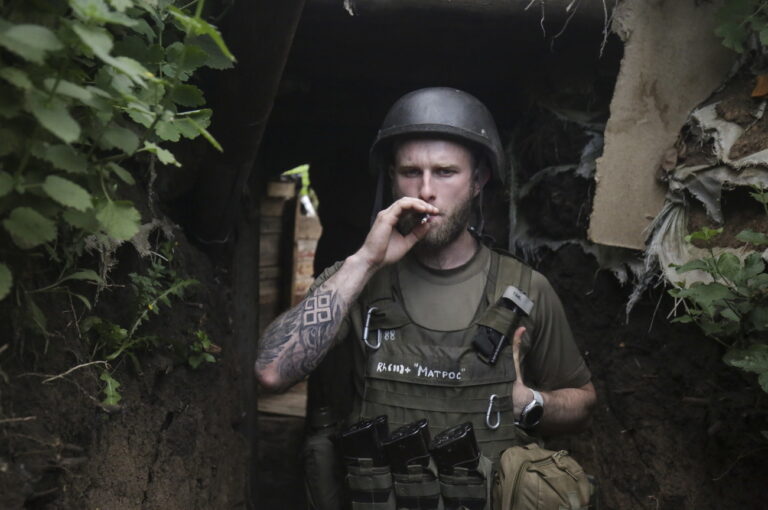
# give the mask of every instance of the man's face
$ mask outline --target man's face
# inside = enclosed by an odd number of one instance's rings
[[[409,197],[416,197],[437,207],[440,211],[439,215],[430,217],[431,228],[427,234],[420,242],[424,247],[440,248],[449,244],[465,231],[469,220],[472,199],[479,191],[473,176],[473,158],[471,152],[461,145],[453,142],[441,140],[411,140],[398,145],[396,149],[392,177],[394,198]]]

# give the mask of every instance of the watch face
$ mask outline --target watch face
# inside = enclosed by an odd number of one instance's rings
[[[536,403],[525,411],[521,419],[521,425],[525,428],[531,428],[537,425],[540,421],[542,417],[543,413],[543,406],[538,403]]]

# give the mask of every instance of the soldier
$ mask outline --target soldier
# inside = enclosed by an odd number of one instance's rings
[[[433,434],[462,422],[471,422],[483,453],[494,461],[508,447],[533,441],[529,435],[576,432],[588,424],[595,397],[591,376],[575,344],[561,304],[546,278],[509,256],[487,248],[468,230],[473,204],[480,202],[485,184],[503,185],[506,176],[502,148],[493,119],[484,105],[466,92],[448,88],[427,88],[408,93],[392,106],[371,149],[371,165],[380,177],[379,189],[391,189],[392,203],[378,213],[360,250],[324,271],[306,298],[269,325],[261,341],[255,372],[261,385],[269,389],[284,389],[311,373],[333,346],[347,339],[355,343],[353,415],[350,420],[387,414],[391,428],[426,417]]]

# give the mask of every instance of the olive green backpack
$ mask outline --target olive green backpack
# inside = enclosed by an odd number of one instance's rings
[[[594,489],[591,479],[586,475],[581,467],[565,450],[553,451],[542,448],[535,443],[524,446],[515,446],[504,451],[501,457],[494,481],[493,494],[493,510],[595,510],[593,501]]]

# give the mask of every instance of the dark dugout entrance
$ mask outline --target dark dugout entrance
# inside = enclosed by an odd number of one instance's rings
[[[353,1],[309,0],[304,8],[260,148],[255,179],[266,179],[299,164],[309,163],[312,185],[320,200],[319,214],[324,229],[315,257],[315,273],[354,252],[362,243],[369,227],[376,179],[368,173],[368,151],[386,111],[397,98],[409,91],[428,86],[449,86],[468,91],[483,101],[494,114],[520,187],[542,168],[578,163],[587,137],[568,116],[596,124],[605,123],[621,56],[621,44],[606,32],[609,13],[600,2],[545,2],[529,2]],[[302,508],[303,498],[298,450],[305,427],[302,420],[261,417],[259,444],[259,502],[266,507]],[[548,238],[580,237],[585,240],[591,188],[590,180],[566,176],[554,183],[547,197],[533,194],[532,205],[538,210],[530,215]],[[308,417],[321,405],[330,405],[341,419],[349,404],[348,355],[342,348],[333,351],[309,381]],[[509,202],[503,199],[493,205],[492,230],[499,246],[508,249]]]

